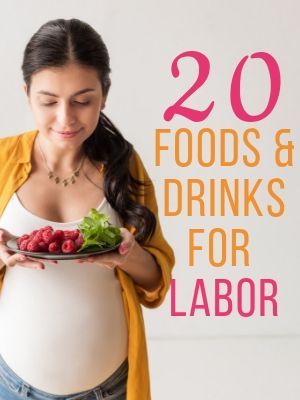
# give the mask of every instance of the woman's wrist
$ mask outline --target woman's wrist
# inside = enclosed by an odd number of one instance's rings
[[[1,258],[0,261],[0,272],[5,266],[5,264]]]
[[[123,263],[120,264],[119,267],[131,276],[135,283],[142,287],[146,290],[154,290],[158,287],[161,280],[162,275],[161,270],[154,257],[138,243],[135,240],[135,242]]]

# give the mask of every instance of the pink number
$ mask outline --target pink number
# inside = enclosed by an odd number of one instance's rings
[[[258,52],[251,55],[251,58],[260,58],[264,60],[268,68],[270,77],[270,82],[271,84],[269,100],[267,106],[263,112],[257,115],[251,115],[246,112],[242,104],[241,99],[241,90],[240,86],[241,82],[241,75],[243,67],[249,56],[246,56],[241,60],[236,69],[233,76],[231,84],[231,93],[230,95],[232,108],[236,116],[240,119],[244,121],[250,122],[259,121],[267,117],[271,113],[275,106],[279,97],[281,80],[279,67],[274,57],[269,54],[265,52]]]
[[[181,58],[190,57],[194,58],[197,62],[199,67],[199,71],[197,79],[190,89],[171,106],[167,108],[164,114],[164,119],[169,122],[174,116],[176,114],[181,115],[195,122],[204,121],[210,113],[215,103],[212,101],[206,110],[202,111],[196,110],[183,106],[182,103],[198,89],[206,80],[208,76],[210,68],[210,64],[208,58],[203,54],[199,52],[193,51],[187,51],[180,54],[173,60],[171,68],[172,74],[176,79],[179,75],[178,62]],[[200,66],[202,70],[201,77],[200,74]]]

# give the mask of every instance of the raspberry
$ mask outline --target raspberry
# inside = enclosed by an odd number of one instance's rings
[[[78,237],[75,241],[76,244],[78,249],[81,247],[84,241],[83,235],[80,233]]]
[[[18,244],[24,240],[24,239],[28,239],[30,236],[31,235],[25,234],[23,235],[17,239],[17,242]]]
[[[27,245],[27,250],[33,252],[38,252],[40,251],[38,242],[34,240],[30,240],[28,244]]]
[[[53,235],[52,240],[57,241],[61,243],[64,239],[64,231],[62,230],[55,230],[53,233]]]
[[[53,231],[54,230],[53,227],[49,226],[45,226],[39,229],[42,231],[46,230],[50,230]]]
[[[39,234],[40,230],[34,230],[29,234],[29,237],[32,241],[35,237],[35,236]]]
[[[68,239],[64,241],[61,247],[62,251],[62,252],[67,253],[74,253],[76,250],[76,245],[74,241],[70,239]]]
[[[50,225],[43,227],[39,229],[34,230],[29,234],[25,234],[17,239],[18,248],[22,250],[35,252],[66,253],[75,253],[82,245],[84,241],[83,235],[79,229],[69,230],[54,230]]]
[[[25,239],[18,245],[20,246],[18,246],[20,250],[24,251],[28,251],[27,246],[30,241],[30,239]]]
[[[42,231],[42,239],[46,244],[50,244],[53,240],[53,234],[51,230],[49,229]]]
[[[41,252],[48,252],[48,245],[43,241],[39,241],[38,244]]]
[[[55,241],[53,242],[51,242],[48,247],[48,251],[51,253],[59,253],[60,251],[60,246],[59,242]]]
[[[43,235],[42,237],[43,232],[42,231],[38,231],[34,236],[34,240],[41,241],[43,240]]]
[[[80,232],[77,228],[76,230],[65,230],[64,233],[64,238],[65,240],[69,239],[73,240],[73,241],[77,239]]]

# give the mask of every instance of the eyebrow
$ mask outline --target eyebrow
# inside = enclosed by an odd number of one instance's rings
[[[89,88],[84,88],[86,89],[82,89],[78,91],[73,94],[72,95],[71,97],[86,93],[88,92],[95,91],[95,89]],[[37,93],[51,96],[55,97],[59,97],[59,96],[53,93],[43,90],[39,91]]]

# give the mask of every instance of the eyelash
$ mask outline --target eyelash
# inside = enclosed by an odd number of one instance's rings
[[[85,102],[79,102],[75,101],[74,103],[78,104],[76,105],[86,106],[90,104],[90,102],[89,101]],[[57,103],[55,102],[51,102],[53,103],[45,103],[41,105],[48,107],[46,106],[51,106]]]

